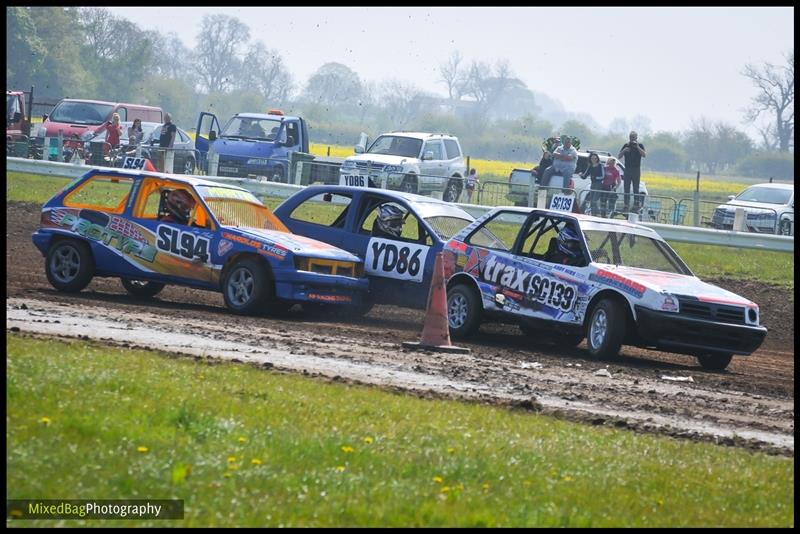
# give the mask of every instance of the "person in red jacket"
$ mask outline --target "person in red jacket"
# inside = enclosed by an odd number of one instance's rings
[[[122,131],[122,126],[120,121],[120,117],[118,113],[113,113],[111,122],[107,122],[105,127],[107,131],[107,141],[111,146],[111,148],[118,148],[120,144],[120,139]]]

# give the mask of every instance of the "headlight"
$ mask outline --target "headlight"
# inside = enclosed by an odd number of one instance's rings
[[[345,160],[341,165],[340,169],[351,169],[356,167],[355,161],[349,160]]]
[[[384,170],[389,173],[401,172],[403,171],[403,167],[399,165],[389,165],[385,166]]]
[[[745,310],[745,323],[753,325],[759,325],[759,311],[758,307],[753,308],[748,306]]]
[[[674,296],[665,292],[660,295],[660,304],[657,304],[659,310],[667,312],[679,312],[679,306],[678,299]]]

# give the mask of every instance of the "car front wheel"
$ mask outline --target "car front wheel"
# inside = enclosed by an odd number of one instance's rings
[[[786,236],[790,236],[791,234],[791,221],[787,219],[783,219],[780,224],[779,229],[779,233],[782,235]]]
[[[461,192],[461,188],[458,180],[450,180],[444,193],[443,198],[444,202],[456,202]]]
[[[603,299],[594,307],[590,316],[587,331],[587,344],[590,355],[600,359],[609,359],[617,356],[621,347],[625,330],[625,314],[619,303],[610,299]]]
[[[89,247],[85,242],[69,239],[62,239],[51,245],[46,256],[45,265],[46,274],[49,281],[57,290],[65,292],[79,292],[89,284],[94,274],[95,266]]]
[[[722,371],[727,367],[732,359],[732,354],[710,354],[708,355],[698,356],[698,360],[703,369],[714,371]]]
[[[271,297],[271,288],[269,279],[264,267],[256,260],[249,258],[236,262],[225,274],[222,288],[225,304],[233,313],[253,315],[263,310],[266,302]]]
[[[187,158],[184,163],[184,167],[183,172],[186,175],[193,175],[195,170],[195,161],[193,157],[187,157]]]
[[[464,284],[460,284],[451,288],[447,293],[447,308],[449,332],[454,339],[461,339],[467,337],[475,332],[479,327],[481,320],[481,305],[476,291]]]
[[[417,194],[417,187],[416,178],[412,175],[407,175],[404,179],[401,185],[401,191],[404,192]]]

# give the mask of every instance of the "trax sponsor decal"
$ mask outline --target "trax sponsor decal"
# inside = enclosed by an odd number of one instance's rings
[[[578,292],[575,286],[543,273],[535,273],[498,261],[498,257],[493,255],[486,260],[481,271],[481,276],[485,281],[499,285],[504,288],[524,295],[524,301],[531,304],[537,303],[567,312],[572,309]]]
[[[86,238],[101,242],[107,246],[116,248],[120,252],[134,256],[150,263],[154,261],[157,253],[156,248],[152,246],[136,226],[123,219],[112,217],[107,225],[100,224],[66,210],[58,209],[50,212],[50,221],[57,226],[66,228]],[[113,219],[120,219],[116,223]]]
[[[210,243],[209,239],[195,234],[189,231],[183,231],[175,227],[164,225],[159,225],[157,229],[157,240],[156,245],[158,249],[190,260],[197,259],[205,263],[209,261],[209,255]]]
[[[313,293],[309,293],[306,297],[310,300],[332,303],[352,303],[352,297],[345,295],[329,295]]]
[[[371,238],[368,245],[365,262],[366,273],[377,276],[409,281],[422,282],[424,266],[430,247],[426,246],[377,238]]]
[[[218,256],[223,256],[229,252],[233,246],[233,242],[225,239],[221,239],[218,245],[217,252]]]
[[[630,294],[638,298],[641,298],[645,290],[645,286],[611,272],[600,269],[598,271],[589,275],[589,280],[607,285],[613,287]]]

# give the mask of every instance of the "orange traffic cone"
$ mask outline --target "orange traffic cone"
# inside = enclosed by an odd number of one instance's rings
[[[451,345],[449,333],[444,265],[444,252],[439,252],[436,257],[429,295],[421,342],[403,342],[402,347],[407,348],[457,353],[469,353],[470,349]]]

